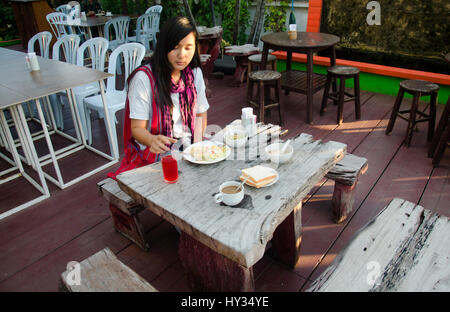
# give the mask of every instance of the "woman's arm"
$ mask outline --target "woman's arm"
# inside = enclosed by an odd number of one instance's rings
[[[207,126],[207,112],[202,113],[196,114],[195,126],[194,133],[194,143],[201,142],[204,134],[204,132]]]
[[[148,120],[143,120],[131,119],[131,132],[133,137],[140,143],[149,147],[152,153],[165,153],[171,149],[167,146],[178,141],[177,140],[163,135],[152,135],[147,129]]]

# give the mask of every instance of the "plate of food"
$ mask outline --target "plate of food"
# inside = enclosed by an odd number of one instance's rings
[[[191,145],[183,151],[183,157],[187,160],[193,163],[200,164],[210,164],[219,162],[227,158],[231,154],[231,149],[225,144],[213,141],[202,141]]]
[[[245,184],[257,188],[265,187],[270,186],[274,184],[278,181],[279,177],[278,173],[275,169],[261,165],[257,165],[249,168],[242,169],[240,179],[242,181],[246,180]]]

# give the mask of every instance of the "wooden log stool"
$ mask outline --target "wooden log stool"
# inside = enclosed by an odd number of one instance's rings
[[[261,65],[260,67],[261,63],[262,54],[253,54],[255,55],[250,55],[248,58],[248,73],[252,72],[256,70],[262,70]],[[267,66],[263,69],[267,69],[270,65],[272,70],[277,71],[276,60],[278,59],[273,55],[269,54],[267,60]],[[248,74],[247,76],[247,83],[248,81]]]
[[[353,101],[355,102],[355,108],[356,120],[361,119],[360,104],[359,69],[355,67],[347,66],[333,66],[327,69],[327,78],[321,107],[320,114],[323,115],[326,109],[327,101],[330,97],[338,107],[337,120],[337,124],[341,124],[343,120],[343,110],[344,102]],[[345,91],[345,83],[346,79],[354,79],[354,94],[351,94]],[[338,92],[329,92],[330,87],[334,79],[336,81],[340,78],[340,84]],[[346,95],[348,98],[344,99]]]
[[[336,223],[341,223],[349,216],[352,211],[355,195],[355,191],[359,176],[367,171],[368,166],[366,158],[357,156],[352,154],[347,154],[324,176],[327,178],[335,181],[335,185],[332,199],[332,203],[334,218]]]
[[[428,153],[428,157],[433,158],[433,165],[438,166],[450,139],[450,96],[447,102],[435,133],[432,140]]]
[[[78,269],[75,263],[72,268],[67,270],[61,274],[59,287],[61,291],[78,292],[158,292],[155,288],[130,268],[120,261],[108,247],[100,251],[79,263]]]
[[[264,122],[264,111],[273,107],[278,107],[280,124],[283,125],[283,119],[280,99],[281,81],[281,73],[270,70],[260,70],[249,73],[248,77],[249,79],[247,86],[247,105],[256,107],[259,111],[259,122]],[[255,97],[253,90],[255,84],[257,84],[257,91]],[[271,97],[271,92],[272,88],[275,96]]]
[[[436,108],[437,94],[440,87],[436,84],[422,80],[405,80],[400,83],[400,88],[391,115],[386,131],[387,135],[391,133],[397,116],[409,122],[406,133],[405,144],[409,148],[412,139],[413,131],[417,123],[428,121],[428,141],[431,141],[433,136],[436,116]],[[400,110],[400,108],[405,92],[409,93],[413,95],[413,100],[410,109],[404,110]],[[418,108],[418,104],[420,96],[426,96],[430,94],[430,101],[428,106],[421,112]],[[429,114],[424,113],[427,107],[429,107]],[[416,119],[417,113],[424,118]],[[409,113],[409,117],[406,116],[405,113]]]
[[[149,249],[149,244],[145,236],[145,233],[139,218],[139,213],[145,209],[142,205],[137,204],[130,196],[121,190],[118,184],[115,180],[109,178],[102,181],[97,184],[98,190],[104,199],[109,203],[109,207],[115,229],[120,233],[135,243],[141,248],[146,251]]]

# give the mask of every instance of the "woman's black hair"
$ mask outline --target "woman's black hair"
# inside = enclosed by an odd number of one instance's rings
[[[186,17],[177,16],[179,17],[173,17],[165,22],[160,31],[156,47],[153,55],[149,61],[154,76],[156,81],[156,87],[158,91],[158,105],[162,108],[167,105],[172,106],[173,104],[170,96],[172,67],[167,57],[168,53],[174,49],[184,37],[191,33],[194,33],[196,46],[193,58],[188,65],[192,69],[201,66],[199,54],[198,35],[196,29]]]

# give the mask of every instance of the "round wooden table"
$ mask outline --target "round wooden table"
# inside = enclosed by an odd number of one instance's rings
[[[287,51],[286,71],[282,73],[281,83],[281,87],[286,90],[286,93],[290,91],[306,94],[307,98],[307,122],[312,124],[313,120],[312,108],[313,106],[313,94],[323,88],[326,82],[326,75],[313,74],[313,53],[326,49],[330,49],[330,65],[332,66],[336,64],[335,44],[339,42],[340,38],[331,34],[311,32],[297,32],[297,40],[288,39],[288,32],[278,32],[262,36],[261,39],[264,43],[261,67],[265,68],[269,49]],[[305,72],[291,69],[292,57],[292,52],[302,53],[306,53],[307,57],[307,71]],[[337,86],[333,82],[333,90],[335,93]]]

